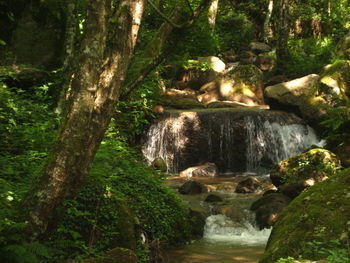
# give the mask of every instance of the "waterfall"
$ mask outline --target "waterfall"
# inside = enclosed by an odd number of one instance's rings
[[[271,232],[271,229],[267,229],[261,230],[257,229],[251,222],[246,221],[244,224],[237,226],[236,222],[235,222],[226,216],[221,214],[208,216],[207,218],[204,230],[204,237],[207,241],[218,242],[223,242],[236,243],[242,245],[253,245],[266,244],[266,243]]]
[[[178,172],[191,166],[212,162],[217,165],[221,173],[244,172],[263,172],[268,170],[272,165],[292,155],[299,154],[314,145],[319,145],[320,141],[314,130],[293,114],[275,111],[265,111],[234,109],[210,109],[195,111],[173,111],[167,112],[153,123],[144,137],[142,150],[147,161],[151,163],[155,158],[160,157],[167,163],[168,172]]]

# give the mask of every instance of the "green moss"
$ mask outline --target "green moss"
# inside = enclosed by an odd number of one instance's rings
[[[318,251],[310,249],[310,242],[318,241],[321,246],[327,247],[331,240],[339,240],[338,249],[347,248],[347,244],[350,232],[350,208],[349,204],[350,198],[350,169],[347,169],[330,179],[316,185],[300,195],[288,205],[282,213],[271,234],[266,250],[260,263],[271,263],[282,257],[291,256],[297,258],[300,256],[310,259],[324,259],[326,256]]]

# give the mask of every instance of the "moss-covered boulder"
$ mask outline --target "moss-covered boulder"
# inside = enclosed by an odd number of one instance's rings
[[[278,187],[281,192],[292,199],[299,195],[303,190],[317,183],[327,179],[331,176],[337,173],[337,172],[341,167],[339,158],[333,153],[327,150],[319,148],[315,148],[301,154],[280,162],[273,167],[270,172],[270,176],[271,180],[276,187]]]
[[[133,251],[128,249],[122,248],[114,248],[108,252],[104,255],[98,258],[90,258],[83,261],[80,263],[137,263],[137,257]]]
[[[327,86],[334,95],[334,97],[339,99],[349,101],[350,97],[350,60],[342,60],[330,65],[325,67],[324,71],[321,74],[320,81],[323,85]]]
[[[349,262],[348,245],[350,234],[350,169],[347,169],[329,179],[311,187],[306,191],[301,194],[288,205],[281,214],[279,219],[274,226],[265,251],[260,263],[270,263],[275,262],[280,258],[292,257],[297,258],[300,256],[307,259],[316,260],[325,259],[332,254],[343,258],[343,261],[335,261],[338,262]],[[335,262],[330,259],[329,262]]]
[[[221,96],[221,100],[236,101],[245,103],[249,105],[259,105],[264,104],[263,87],[263,74],[260,69],[253,65],[243,65],[237,67],[231,72],[221,77],[218,81]]]
[[[286,106],[293,108],[305,118],[310,121],[317,122],[326,118],[326,112],[323,106],[327,105],[327,101],[323,97],[318,95],[318,88],[320,76],[316,74],[311,74],[304,77],[281,83],[271,86],[266,87],[265,91],[265,95],[268,99],[269,103],[275,105],[276,108],[282,108]]]

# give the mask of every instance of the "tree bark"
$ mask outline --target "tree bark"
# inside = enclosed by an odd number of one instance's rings
[[[211,0],[209,7],[208,14],[208,19],[209,27],[212,33],[213,31],[214,33],[216,23],[216,19],[218,10],[219,0]]]
[[[289,5],[288,0],[274,0],[273,4],[274,8],[273,10],[274,20],[274,34],[276,42],[276,50],[277,64],[277,68],[283,71],[284,67],[284,63],[289,59],[288,45],[290,25],[289,16]]]
[[[268,40],[270,37],[270,22],[273,10],[273,0],[269,0],[267,12],[264,23],[263,34],[263,38],[265,42],[268,42]]]
[[[59,209],[65,199],[71,199],[75,197],[89,171],[90,166],[110,121],[114,108],[115,103],[118,99],[120,89],[126,73],[136,41],[144,9],[144,0],[121,0],[115,12],[112,0],[90,0],[89,4],[85,31],[80,51],[79,68],[75,73],[72,82],[72,99],[67,116],[61,127],[58,139],[52,151],[42,175],[25,203],[29,207],[28,218],[28,232],[30,241],[45,238],[46,234],[55,226],[62,213]]]

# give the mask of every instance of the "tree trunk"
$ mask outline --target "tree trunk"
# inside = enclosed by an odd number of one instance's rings
[[[208,14],[208,19],[209,27],[212,33],[213,31],[214,33],[216,22],[216,20],[218,9],[219,0],[211,0],[209,7]]]
[[[56,225],[57,219],[61,217],[63,211],[59,211],[63,200],[75,197],[89,171],[91,163],[109,124],[119,93],[136,41],[144,8],[144,0],[123,0],[119,1],[118,9],[113,13],[113,2],[109,0],[89,0],[85,32],[80,51],[79,68],[74,75],[72,82],[72,101],[66,119],[63,123],[58,139],[51,153],[43,173],[32,192],[28,197],[25,204],[29,207],[28,218],[28,227],[29,239],[34,240],[42,238]]]
[[[268,40],[270,37],[270,22],[272,14],[273,8],[273,0],[269,0],[268,8],[264,23],[263,34],[263,38],[265,42],[268,42]]]
[[[288,0],[274,0],[273,6],[274,6],[273,12],[274,16],[274,34],[276,42],[276,46],[277,68],[283,71],[285,62],[289,60],[288,43],[290,26],[289,15],[289,6]]]

